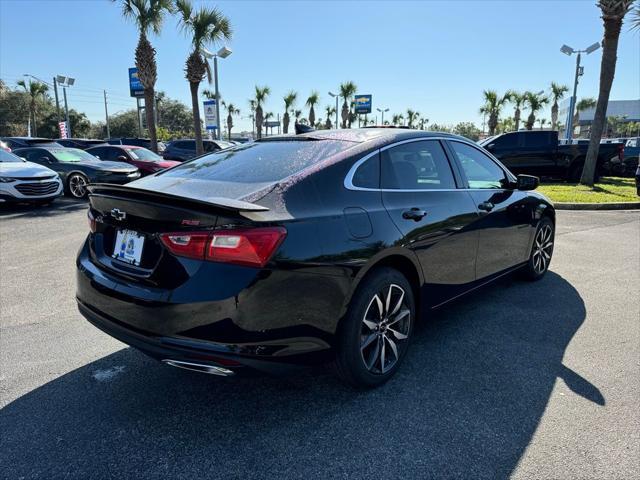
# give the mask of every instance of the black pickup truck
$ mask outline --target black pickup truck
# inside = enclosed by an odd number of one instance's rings
[[[527,174],[542,177],[550,177],[561,178],[571,181],[578,181],[582,172],[588,147],[588,144],[578,144],[560,145],[558,139],[558,131],[520,131],[507,133],[495,136],[483,140],[478,143],[496,157],[515,174]],[[615,157],[619,157],[622,161],[624,153],[624,143],[615,143],[601,144],[599,150],[596,177],[602,172],[602,165]]]

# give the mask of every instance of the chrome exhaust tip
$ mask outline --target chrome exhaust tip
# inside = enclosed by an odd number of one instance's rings
[[[221,376],[230,376],[234,375],[234,372],[222,367],[204,364],[199,364],[190,362],[168,359],[163,359],[162,362],[168,365],[175,367],[198,372],[203,373]]]

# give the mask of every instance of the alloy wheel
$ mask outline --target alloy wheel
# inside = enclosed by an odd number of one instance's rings
[[[411,324],[411,312],[405,300],[405,290],[397,284],[390,284],[381,291],[375,294],[369,303],[362,321],[360,340],[360,350],[366,369],[375,374],[385,374],[399,361],[403,344],[408,340]]]
[[[553,248],[553,231],[550,225],[547,224],[539,229],[536,235],[533,250],[533,265],[534,271],[538,274],[543,273],[548,267],[550,261]]]
[[[87,189],[87,182],[84,176],[77,174],[75,174],[70,177],[69,182],[69,189],[72,195],[77,198],[82,198],[86,195]]]

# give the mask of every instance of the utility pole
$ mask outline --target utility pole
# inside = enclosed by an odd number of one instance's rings
[[[54,88],[56,105],[57,117],[57,121],[60,122],[61,120],[60,108],[57,84],[57,80],[55,76],[53,78],[53,84]]]
[[[110,138],[110,133],[109,118],[107,104],[107,93],[105,89],[104,92],[104,98],[105,116],[106,122],[107,138]]]

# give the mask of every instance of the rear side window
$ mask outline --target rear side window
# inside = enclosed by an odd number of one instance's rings
[[[385,150],[381,154],[381,188],[386,189],[400,189],[419,190],[442,189],[456,189],[455,182],[450,165],[443,148],[438,140],[405,143]]]
[[[353,146],[351,142],[328,140],[280,140],[248,143],[197,158],[161,174],[166,177],[190,178],[215,182],[210,192],[215,196],[240,195],[244,192],[248,193],[283,179]]]
[[[375,154],[360,165],[355,172],[352,179],[352,185],[356,187],[376,189],[380,188],[380,175],[379,154]]]

